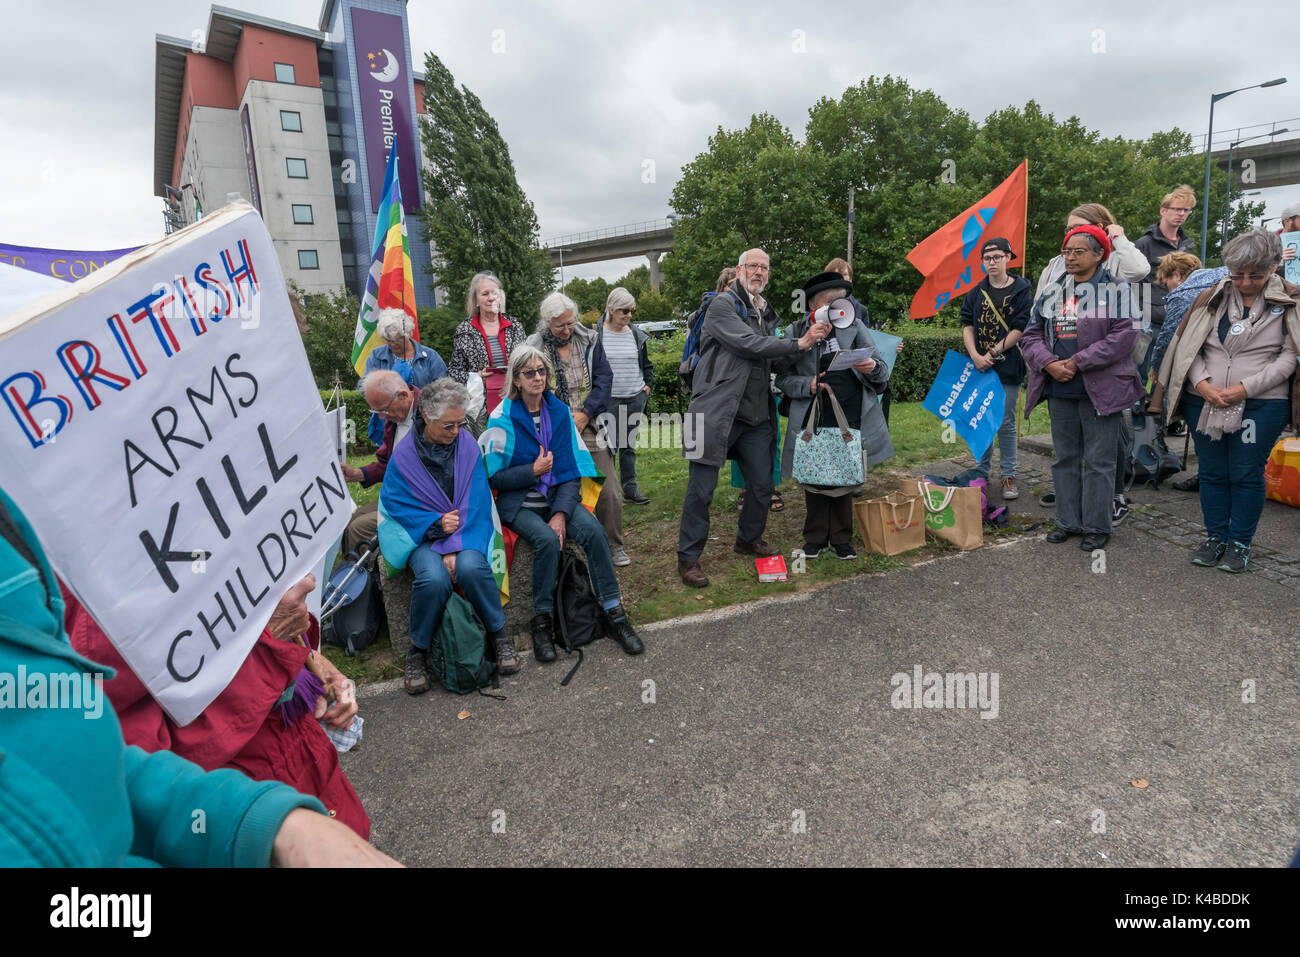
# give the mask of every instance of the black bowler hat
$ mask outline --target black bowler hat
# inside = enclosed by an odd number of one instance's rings
[[[803,284],[802,289],[808,302],[817,294],[828,289],[835,289],[843,291],[847,295],[851,295],[853,287],[851,282],[838,273],[828,271],[817,274]]]
[[[998,237],[989,240],[985,242],[981,249],[981,256],[991,251],[1001,251],[1007,253],[1009,258],[1013,259],[1017,258],[1010,245],[1008,240],[1004,238]]]

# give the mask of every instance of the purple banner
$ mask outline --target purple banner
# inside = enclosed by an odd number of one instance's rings
[[[63,250],[21,246],[0,243],[0,263],[5,263],[69,282],[82,278],[113,260],[133,251],[140,247],[133,247],[111,250],[88,251],[84,250]]]
[[[250,187],[252,204],[260,215],[262,211],[259,187],[254,151],[249,109],[246,103],[241,110],[241,122],[244,148]]]
[[[354,8],[352,12],[353,26],[353,51],[357,72],[361,105],[361,126],[366,150],[371,192],[370,210],[377,211],[381,201],[388,153],[395,136],[399,144],[398,169],[404,210],[411,214],[419,208],[421,193],[415,156],[420,146],[413,135],[410,108],[413,85],[404,57],[405,45],[401,17]]]

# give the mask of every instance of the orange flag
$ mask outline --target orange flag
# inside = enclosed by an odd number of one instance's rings
[[[981,259],[981,247],[988,238],[1005,237],[1019,257],[1024,257],[1028,200],[1027,185],[1027,159],[1006,180],[986,196],[918,244],[906,257],[926,278],[912,300],[908,318],[915,319],[932,316],[951,300],[974,288],[984,277]]]

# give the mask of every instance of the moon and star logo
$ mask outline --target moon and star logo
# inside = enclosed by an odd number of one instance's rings
[[[376,80],[383,83],[390,83],[397,78],[399,70],[399,58],[385,47],[379,54],[372,52],[367,54],[368,65],[373,68],[382,56],[385,64],[381,70],[370,69],[370,75]]]

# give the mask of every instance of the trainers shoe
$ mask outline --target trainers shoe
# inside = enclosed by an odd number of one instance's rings
[[[838,559],[850,560],[859,558],[851,543],[831,545],[831,547]]]
[[[1002,498],[1005,500],[1013,500],[1018,498],[1019,494],[1017,482],[1014,477],[1002,477]]]
[[[814,559],[820,556],[827,546],[823,545],[817,545],[806,543],[802,546],[801,550],[805,559]]]
[[[1226,548],[1226,542],[1216,535],[1210,535],[1193,554],[1191,560],[1192,564],[1204,567],[1216,567],[1223,556]]]
[[[1123,496],[1118,496],[1113,500],[1112,517],[1112,526],[1120,524],[1130,511],[1130,506]]]
[[[622,548],[613,550],[612,557],[613,565],[620,567],[628,566],[632,563],[630,558]]]
[[[1234,541],[1227,545],[1217,566],[1220,569],[1232,573],[1246,572],[1250,557],[1250,545]]]
[[[503,676],[514,674],[520,671],[522,663],[515,650],[512,640],[503,633],[494,639],[497,668],[499,673]]]
[[[1054,507],[1056,501],[1056,497],[1054,493],[1046,493],[1040,497],[1039,502],[1044,507]]]
[[[409,695],[418,695],[426,692],[430,689],[426,652],[413,645],[408,650],[405,663],[404,687]]]

